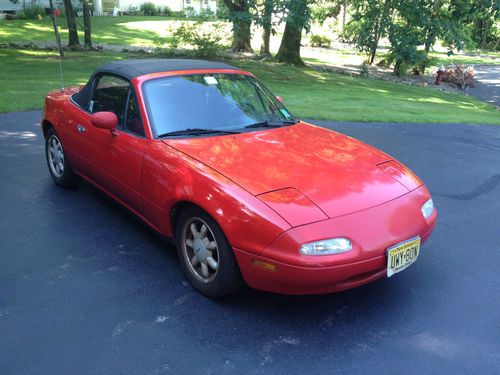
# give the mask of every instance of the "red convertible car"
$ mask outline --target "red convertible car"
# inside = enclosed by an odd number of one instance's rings
[[[385,153],[350,137],[297,120],[269,90],[251,74],[226,64],[195,60],[148,59],[113,62],[100,67],[85,85],[52,92],[46,97],[42,123],[48,169],[56,184],[65,187],[72,185],[78,176],[97,186],[130,210],[157,231],[175,242],[183,271],[195,289],[207,296],[221,296],[234,292],[244,284],[257,289],[288,294],[312,294],[334,292],[356,287],[402,271],[417,260],[422,243],[429,237],[436,223],[437,213],[429,192],[420,179],[402,164]]]

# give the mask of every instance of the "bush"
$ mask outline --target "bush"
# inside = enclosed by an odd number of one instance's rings
[[[156,5],[154,3],[150,2],[145,2],[140,5],[139,9],[142,14],[146,16],[152,16],[156,15],[157,9]]]
[[[137,16],[142,14],[137,6],[133,6],[131,5],[126,12],[127,15]]]
[[[329,47],[331,42],[331,39],[325,36],[319,35],[312,35],[310,39],[310,45],[313,47]]]
[[[171,9],[166,5],[162,6],[158,6],[156,9],[157,14],[155,15],[162,16],[170,16],[172,13]]]
[[[209,8],[202,8],[198,14],[198,18],[199,17],[202,19],[207,20],[216,18],[216,13],[214,12]]]
[[[41,20],[45,17],[46,13],[44,8],[34,3],[30,5],[28,5],[22,10],[18,12],[17,13],[18,18],[21,19]]]
[[[168,39],[156,39],[154,42],[157,48],[157,53],[164,54],[169,52],[165,48],[193,48],[195,57],[213,57],[217,55],[219,51],[223,49],[227,34],[224,30],[224,24],[219,22],[204,23],[202,19],[195,22],[184,21],[169,30],[173,33]]]
[[[197,16],[197,14],[196,10],[192,7],[187,7],[185,8],[184,9],[184,16],[187,18],[192,18]]]

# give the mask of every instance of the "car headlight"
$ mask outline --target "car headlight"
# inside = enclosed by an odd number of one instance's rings
[[[329,239],[307,243],[302,245],[300,248],[300,253],[304,255],[323,255],[338,254],[346,252],[352,250],[352,244],[350,240],[345,238],[332,238],[334,239]]]
[[[422,204],[421,210],[422,214],[425,219],[428,219],[431,215],[434,210],[434,204],[432,199],[429,199],[423,206]]]

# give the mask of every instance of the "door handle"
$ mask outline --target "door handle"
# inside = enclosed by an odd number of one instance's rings
[[[85,133],[86,129],[85,127],[79,124],[76,127],[77,131],[80,133]]]

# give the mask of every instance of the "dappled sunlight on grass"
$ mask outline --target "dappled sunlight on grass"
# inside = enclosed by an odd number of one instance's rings
[[[52,29],[50,27],[46,26],[36,25],[32,24],[28,24],[24,27],[29,30],[44,31],[52,31]]]
[[[453,103],[452,101],[441,99],[443,98],[433,97],[420,97],[418,98],[407,98],[406,100],[410,101],[421,102],[432,103],[445,104],[449,104]]]
[[[54,55],[58,56],[57,52],[49,52],[41,50],[18,50],[18,52],[22,55],[37,56],[41,56],[45,57],[49,56]]]

